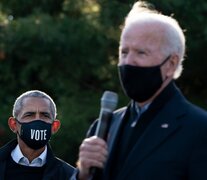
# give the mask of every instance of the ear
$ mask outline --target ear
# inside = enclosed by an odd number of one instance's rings
[[[52,134],[56,133],[59,129],[61,125],[61,122],[57,119],[55,119],[52,124]]]
[[[12,131],[15,133],[17,132],[17,125],[16,121],[14,117],[11,117],[8,119],[8,123],[9,127],[11,130]]]
[[[169,60],[168,66],[167,67],[167,71],[166,75],[169,77],[172,77],[174,75],[175,71],[176,70],[178,65],[179,65],[179,57],[176,55],[172,55]]]

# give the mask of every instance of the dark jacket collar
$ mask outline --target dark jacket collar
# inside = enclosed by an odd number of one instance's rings
[[[17,145],[18,144],[17,139],[14,139],[10,141],[1,148],[0,149],[0,161],[5,160],[6,160],[9,155],[11,154],[11,152]],[[47,162],[51,160],[52,157],[54,157],[53,153],[49,144],[47,144]]]

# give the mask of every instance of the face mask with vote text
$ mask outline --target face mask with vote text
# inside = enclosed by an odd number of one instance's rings
[[[19,124],[21,124],[21,128],[20,133],[18,133],[20,137],[24,142],[28,146],[33,149],[39,149],[45,146],[48,142],[51,136],[51,128],[52,124],[47,123],[41,120],[35,120],[31,122],[20,122],[16,119]]]

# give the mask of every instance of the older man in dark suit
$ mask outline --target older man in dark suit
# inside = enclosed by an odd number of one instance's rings
[[[183,32],[178,23],[174,18],[161,14],[154,10],[149,9],[145,3],[141,2],[136,2],[127,17],[121,35],[119,53],[119,62],[118,66],[121,84],[126,95],[131,98],[131,103],[126,107],[118,110],[114,112],[108,135],[108,139],[105,141],[95,136],[94,137],[97,121],[93,123],[88,133],[88,137],[81,143],[78,162],[78,175],[75,176],[81,180],[90,178],[90,167],[100,167],[103,171],[92,179],[107,180],[207,180],[207,113],[202,109],[190,103],[182,94],[175,84],[174,80],[180,76],[185,52],[185,38]]]

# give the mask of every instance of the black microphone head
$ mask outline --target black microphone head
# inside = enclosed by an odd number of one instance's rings
[[[105,91],[101,99],[101,108],[109,112],[112,112],[116,109],[118,101],[118,97],[117,93],[110,91]]]

